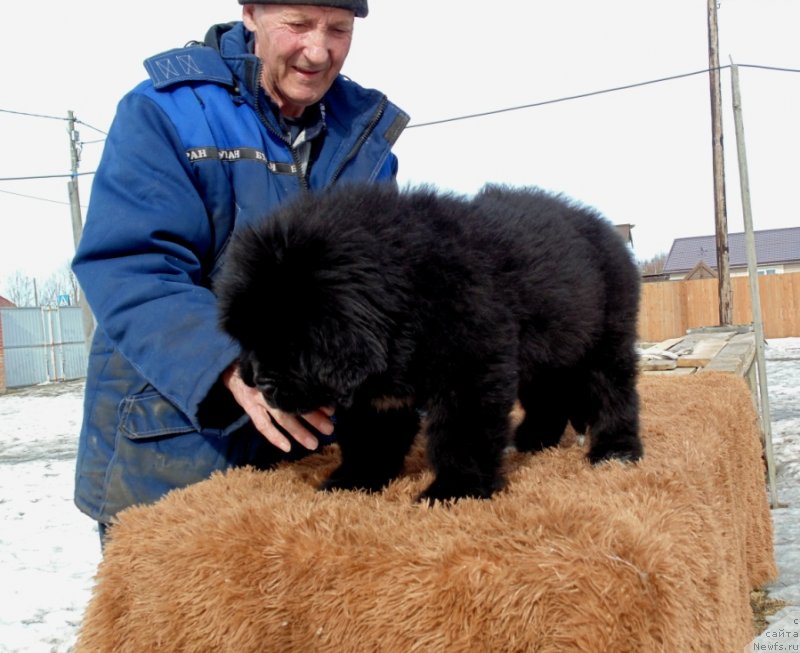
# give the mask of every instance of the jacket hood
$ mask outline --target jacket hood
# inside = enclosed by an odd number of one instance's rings
[[[253,36],[240,20],[226,23],[215,24],[206,33],[203,44],[219,52],[241,86],[254,98],[258,95],[259,85],[258,77],[259,61],[257,57],[253,52]]]
[[[216,24],[209,28],[203,40],[203,44],[219,51],[221,50],[221,40],[224,35],[234,29],[238,25],[242,25],[241,21],[232,21],[232,22]]]

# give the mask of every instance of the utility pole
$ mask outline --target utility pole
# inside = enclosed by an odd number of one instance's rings
[[[712,132],[715,223],[719,295],[719,321],[722,326],[733,324],[732,296],[730,278],[724,163],[722,112],[722,100],[718,46],[717,0],[708,0],[708,31]]]
[[[80,134],[75,128],[75,119],[74,112],[70,110],[68,113],[68,130],[70,142],[71,175],[68,184],[68,188],[71,212],[73,237],[75,249],[77,248],[82,232],[82,219],[79,194],[78,182],[77,178],[81,152],[80,139]]]
[[[74,246],[76,251],[82,234],[82,218],[78,182],[78,171],[80,160],[81,149],[79,132],[75,128],[76,119],[71,109],[68,113],[68,131],[70,142],[71,173],[68,183],[68,190],[70,205]],[[85,343],[88,352],[90,343],[94,328],[94,318],[81,290],[79,295],[76,299],[82,311]]]
[[[765,337],[761,305],[757,266],[757,259],[750,193],[749,176],[742,112],[742,105],[738,66],[731,61],[731,73],[732,95],[742,204],[745,232],[751,304],[756,346],[756,363],[758,387],[759,411],[763,435],[772,509],[779,506],[771,424],[765,356]]]

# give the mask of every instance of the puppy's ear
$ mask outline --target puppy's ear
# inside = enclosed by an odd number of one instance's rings
[[[246,227],[232,237],[225,254],[225,258],[221,272],[214,281],[214,291],[218,298],[219,320],[222,329],[246,347],[253,347],[263,336],[265,308],[271,307],[270,295],[275,284],[270,278],[276,265],[274,253],[268,246],[263,235],[251,227]]]
[[[316,373],[323,384],[345,394],[361,384],[369,377],[383,373],[388,367],[389,347],[385,329],[378,319],[368,322],[354,318],[353,314],[339,313],[338,315],[328,314],[318,322],[319,327],[315,348],[320,352],[327,352],[316,357],[318,367]]]

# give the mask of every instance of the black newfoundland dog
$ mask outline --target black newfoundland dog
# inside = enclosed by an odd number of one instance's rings
[[[627,247],[615,228],[595,211],[540,190],[488,186],[471,199],[424,188],[402,190],[375,184],[343,187],[297,200],[233,238],[218,286],[222,327],[242,345],[241,368],[244,381],[260,389],[271,406],[299,415],[324,406],[334,407],[342,462],[321,487],[378,490],[399,474],[420,424],[420,411],[424,414],[434,481],[419,497],[429,501],[490,496],[503,486],[502,457],[507,444],[527,452],[557,445],[568,421],[580,432],[590,431],[589,461],[596,463],[611,459],[634,461],[642,456],[638,419],[636,332],[640,276]],[[509,415],[518,398],[526,415],[512,436]]]

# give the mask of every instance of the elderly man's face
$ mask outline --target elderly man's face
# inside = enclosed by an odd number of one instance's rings
[[[294,117],[301,115],[306,107],[318,102],[329,88],[340,71],[350,48],[354,24],[354,13],[344,9],[306,5],[276,5],[246,4],[243,8],[243,19],[246,27],[255,34],[255,53],[263,62],[262,85],[284,115]]]

